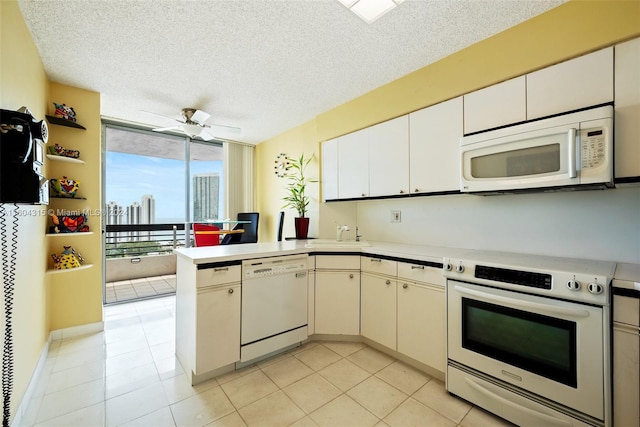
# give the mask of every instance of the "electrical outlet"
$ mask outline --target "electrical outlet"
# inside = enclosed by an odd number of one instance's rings
[[[393,223],[400,223],[401,221],[401,211],[399,210],[392,210],[391,213],[391,218],[390,222]]]

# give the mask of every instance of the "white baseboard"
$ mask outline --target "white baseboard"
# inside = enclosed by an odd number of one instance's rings
[[[54,341],[66,339],[101,332],[104,330],[104,322],[96,322],[94,323],[86,324],[62,329],[54,330],[50,332],[50,341]]]
[[[21,426],[24,417],[29,409],[29,405],[38,385],[39,380],[49,352],[50,340],[44,345],[37,363],[28,385],[14,414],[11,426]]]

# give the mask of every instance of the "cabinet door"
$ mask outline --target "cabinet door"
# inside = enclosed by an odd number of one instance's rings
[[[339,140],[338,138],[323,142],[322,147],[322,197],[324,201],[338,198],[338,146]]]
[[[525,77],[522,76],[464,95],[464,133],[467,134],[524,121],[526,117],[526,100]]]
[[[415,112],[409,115],[410,141],[409,147],[410,157],[410,191],[414,193],[423,193],[460,190],[460,153],[459,149],[460,139],[463,135],[463,107],[462,96]]]
[[[369,196],[383,196],[405,194],[409,193],[409,117],[405,115],[369,128]]]
[[[626,328],[614,323],[613,336],[613,407],[614,427],[640,426],[640,375],[639,371],[640,353],[640,335],[637,329]]]
[[[316,271],[315,300],[315,334],[333,334],[360,335],[360,318],[359,314],[360,294],[360,272],[352,272]]]
[[[396,300],[397,296],[396,289],[396,280],[371,275],[364,273],[361,279],[361,335],[387,347],[396,351]]]
[[[611,47],[545,68],[527,75],[527,119],[533,119],[614,101],[613,100],[613,48]]]
[[[397,351],[440,371],[445,373],[446,357],[446,329],[445,306],[445,293],[443,288],[419,285],[405,282],[398,282],[397,343]]]
[[[241,286],[238,284],[230,286],[201,289],[197,291],[196,313],[196,353],[195,374],[198,375],[222,367],[240,360],[240,322]]]
[[[367,197],[369,194],[369,165],[368,136],[370,132],[370,127],[339,138],[338,151],[338,198],[345,199]]]
[[[615,178],[640,177],[640,62],[640,38],[615,46],[615,118],[614,123],[615,129],[614,133],[615,139]]]

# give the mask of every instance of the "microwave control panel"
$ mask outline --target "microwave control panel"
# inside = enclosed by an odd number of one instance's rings
[[[605,136],[605,132],[604,128],[592,128],[590,129],[585,129],[580,131],[581,163],[582,169],[595,168],[604,164],[606,156]]]

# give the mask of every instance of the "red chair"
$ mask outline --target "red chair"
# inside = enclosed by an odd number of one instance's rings
[[[216,226],[211,225],[194,223],[193,225],[195,245],[197,247],[209,246],[220,245],[220,228]]]

